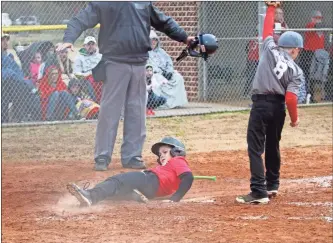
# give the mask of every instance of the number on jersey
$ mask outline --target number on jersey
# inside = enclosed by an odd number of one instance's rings
[[[276,65],[276,66],[273,70],[275,74],[276,74],[278,79],[281,79],[284,73],[288,68],[288,65],[284,62],[279,60]]]

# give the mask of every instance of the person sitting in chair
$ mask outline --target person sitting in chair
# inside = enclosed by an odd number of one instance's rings
[[[150,63],[153,67],[154,73],[162,75],[169,81],[166,85],[160,86],[161,95],[167,98],[167,102],[161,107],[168,108],[173,108],[182,106],[188,103],[186,89],[185,91],[184,79],[179,72],[174,69],[172,60],[170,56],[161,48],[160,40],[155,31],[151,30],[150,37],[152,44],[152,49],[149,53],[149,59],[148,63]]]

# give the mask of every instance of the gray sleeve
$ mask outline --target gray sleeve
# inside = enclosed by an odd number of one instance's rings
[[[323,81],[325,82],[327,81],[329,68],[330,63],[330,59],[328,58],[325,63],[324,69],[323,72]]]
[[[316,69],[316,61],[315,56],[314,56],[311,61],[311,64],[309,74],[309,78],[312,79],[313,77],[314,70]]]
[[[287,91],[296,94],[298,97],[299,95],[300,89],[302,85],[302,83],[305,83],[305,78],[303,72],[298,66],[294,66],[294,67],[289,69],[291,70],[289,78],[290,81],[287,87]]]
[[[63,40],[64,43],[71,43],[73,44],[82,33],[84,31],[90,28],[94,27],[98,24],[100,20],[99,11],[98,7],[96,3],[89,3],[87,7],[80,12],[77,16],[75,16],[68,22],[66,31],[65,32]]]
[[[170,38],[176,41],[180,42],[184,42],[186,41],[188,36],[184,30],[180,27],[176,21],[169,16],[167,16],[161,11],[152,4],[151,5],[151,15],[150,17],[151,21],[151,25],[157,30],[164,33]]]
[[[276,47],[277,45],[275,44],[273,36],[269,36],[264,40],[262,48],[263,51],[270,50]]]

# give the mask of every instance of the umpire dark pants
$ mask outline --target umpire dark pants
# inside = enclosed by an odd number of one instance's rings
[[[251,173],[250,186],[253,196],[258,197],[263,197],[267,196],[267,190],[277,190],[279,187],[280,165],[281,162],[279,144],[286,114],[285,111],[285,98],[281,95],[253,95],[252,98],[253,104],[250,115],[247,133],[248,152],[250,163],[250,169]],[[265,150],[265,161],[266,173],[265,173],[262,156]]]
[[[143,172],[129,172],[115,175],[98,184],[92,189],[88,190],[92,198],[93,205],[94,204],[105,199],[111,198],[115,196],[122,197],[120,196],[125,196],[130,193],[135,189],[139,190],[139,191],[149,199],[155,197],[156,194],[159,187],[159,182],[158,178],[155,173],[148,171]]]

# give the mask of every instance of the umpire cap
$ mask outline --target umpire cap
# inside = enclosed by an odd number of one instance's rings
[[[299,33],[292,31],[286,31],[288,32],[284,32],[280,37],[278,41],[278,45],[279,47],[292,48],[303,48],[303,38]]]
[[[159,156],[159,148],[164,145],[168,145],[174,148],[176,148],[180,150],[185,152],[185,145],[177,139],[172,137],[164,137],[160,142],[156,143],[152,146],[151,150],[155,155]]]

